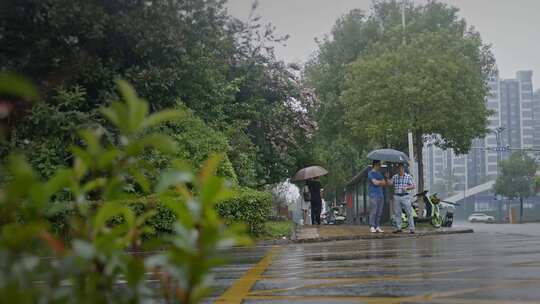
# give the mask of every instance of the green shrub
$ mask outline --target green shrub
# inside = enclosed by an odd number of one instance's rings
[[[159,127],[159,132],[168,135],[176,144],[177,148],[174,153],[174,158],[184,160],[191,166],[195,168],[200,168],[203,163],[210,155],[217,154],[224,155],[224,159],[218,168],[217,175],[226,178],[235,184],[239,182],[232,164],[227,155],[231,149],[227,139],[224,134],[208,126],[202,119],[198,117],[188,108],[184,105],[180,104],[175,109],[182,113],[182,118],[178,120]],[[164,157],[158,153],[147,155],[147,157],[153,166],[163,168],[169,165],[168,160],[171,157]]]
[[[142,157],[145,149],[156,149],[163,153],[176,151],[174,142],[170,137],[157,133],[147,133],[152,127],[180,117],[180,112],[170,110],[149,114],[148,103],[138,97],[127,83],[119,81],[118,86],[123,99],[102,110],[103,114],[121,135],[117,145],[104,141],[102,129],[88,129],[80,132],[84,145],[73,147],[72,166],[55,170],[50,178],[44,180],[21,155],[12,154],[0,172],[6,182],[0,188],[0,303],[141,303],[158,302],[196,304],[210,294],[211,269],[222,264],[221,251],[232,246],[249,242],[237,225],[225,226],[217,214],[216,204],[231,197],[230,183],[216,175],[222,157],[212,156],[196,171],[172,166],[161,172],[155,181],[147,178],[148,162]],[[127,249],[141,247],[144,236],[155,234],[155,229],[149,223],[155,217],[162,228],[171,230],[167,237],[156,239],[147,255],[132,255]],[[127,183],[136,185],[147,197],[141,200],[129,201],[133,195]],[[64,203],[55,203],[55,196],[66,191],[71,200]],[[150,289],[147,283],[148,274],[157,279]],[[167,217],[175,220],[171,223],[159,217],[171,211]],[[60,231],[68,235],[64,240],[55,236]],[[160,214],[158,203],[168,210]],[[118,280],[125,280],[126,284],[118,288]],[[53,227],[56,219],[60,224]]]
[[[153,228],[153,235],[147,235],[147,237],[158,236],[165,233],[169,233],[173,232],[176,218],[172,210],[160,202],[159,198],[155,197],[142,197],[124,201],[123,203],[127,205],[135,214],[139,215],[152,210],[154,214],[147,219],[146,223],[148,226]]]
[[[269,193],[246,188],[236,188],[229,198],[217,205],[218,214],[223,218],[228,225],[235,224],[242,224],[246,225],[251,235],[256,236],[262,235],[266,232],[266,228],[265,224],[271,213],[271,196]],[[153,228],[154,236],[158,236],[163,234],[167,234],[173,231],[174,223],[176,219],[174,213],[167,207],[160,202],[158,198],[152,197],[141,197],[123,201],[137,216],[152,209],[154,212],[153,216],[148,218],[146,224]],[[65,225],[65,223],[60,222],[56,222],[55,225]]]
[[[265,223],[268,219],[271,213],[271,195],[268,193],[254,190],[247,188],[237,188],[228,200],[218,204],[217,209],[218,213],[225,221],[229,225],[235,223],[245,224],[248,228],[251,235],[255,236],[259,236],[266,233],[267,227]],[[135,215],[139,216],[147,212],[152,211],[153,215],[147,219],[146,224],[152,228],[152,233],[145,236],[150,238],[171,233],[173,230],[176,219],[172,210],[160,202],[158,197],[151,196],[149,197],[141,197],[122,200],[122,204],[128,207]],[[70,238],[66,230],[69,225],[66,221],[70,218],[71,212],[62,208],[62,212],[56,213],[48,217],[53,232],[64,239]],[[112,220],[113,224],[122,224],[124,219],[120,216]],[[93,202],[89,204],[93,208],[98,208],[100,204]]]
[[[36,171],[43,177],[51,177],[59,167],[65,167],[72,158],[69,147],[80,143],[80,138],[77,131],[88,128],[95,128],[99,126],[98,112],[96,110],[88,111],[79,110],[87,103],[87,93],[84,88],[77,86],[56,89],[50,98],[43,102],[34,104],[19,121],[16,128],[11,131],[9,145],[4,143],[5,147],[1,153],[2,158],[15,151],[22,152]]]
[[[264,231],[266,222],[271,213],[271,193],[258,191],[247,188],[237,188],[232,198],[222,202],[217,205],[219,215],[225,219],[226,223],[242,223],[247,225],[251,235],[261,235]]]

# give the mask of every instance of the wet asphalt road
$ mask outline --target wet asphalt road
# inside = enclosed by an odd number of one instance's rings
[[[447,235],[412,238],[363,240],[277,246],[237,249],[228,253],[231,264],[216,270],[216,277],[214,295],[208,302],[225,303],[492,303],[540,303],[540,224],[508,225],[462,223],[475,229],[474,234]]]

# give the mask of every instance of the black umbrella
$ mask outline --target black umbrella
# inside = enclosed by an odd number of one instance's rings
[[[325,168],[318,166],[309,166],[311,167],[307,167],[300,170],[293,176],[292,181],[301,181],[306,180],[317,177],[323,176],[327,174],[328,174],[328,172]]]
[[[368,158],[372,160],[377,160],[389,162],[400,163],[405,163],[409,162],[409,160],[408,156],[404,153],[400,151],[392,149],[381,149],[372,151],[368,154]]]

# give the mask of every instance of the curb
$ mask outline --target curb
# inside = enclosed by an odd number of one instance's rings
[[[390,233],[381,234],[352,235],[337,236],[329,237],[323,237],[304,239],[291,239],[290,242],[299,244],[304,243],[309,243],[326,242],[333,241],[356,240],[383,239],[411,238],[418,238],[426,236],[440,235],[463,234],[470,233],[474,233],[473,229],[468,228],[466,229],[461,229],[442,231],[436,231],[418,232],[412,235],[408,234],[388,234]]]

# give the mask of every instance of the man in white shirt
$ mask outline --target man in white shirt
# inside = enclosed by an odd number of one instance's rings
[[[402,231],[401,224],[401,218],[402,208],[406,212],[409,223],[409,231],[412,235],[415,230],[414,219],[412,213],[411,196],[409,190],[415,189],[415,185],[413,179],[411,175],[405,172],[404,164],[400,163],[398,169],[399,167],[399,172],[392,177],[391,182],[394,188],[394,215],[395,219],[396,229],[393,233],[398,233]]]

